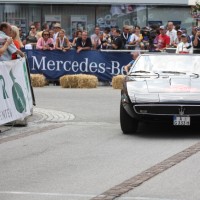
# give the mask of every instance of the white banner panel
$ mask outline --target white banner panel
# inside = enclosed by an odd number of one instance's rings
[[[26,64],[25,58],[20,58],[22,59],[18,59],[10,61],[0,62],[0,125],[10,122],[15,120],[22,119],[31,114],[31,110],[33,106],[31,91],[28,74]]]

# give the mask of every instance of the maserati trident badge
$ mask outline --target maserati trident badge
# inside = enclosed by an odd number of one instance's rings
[[[184,115],[185,108],[183,108],[182,105],[179,109],[179,113],[181,116]]]

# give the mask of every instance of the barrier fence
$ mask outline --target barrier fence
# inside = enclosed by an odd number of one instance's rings
[[[95,75],[101,81],[110,81],[114,75],[122,74],[125,73],[122,67],[132,60],[132,55],[128,52],[112,52],[106,53],[108,52],[94,51],[83,51],[78,53],[74,50],[72,50],[65,52],[55,50],[51,51],[35,50],[25,50],[28,60],[30,72],[34,74],[42,74],[49,80],[58,80],[62,76],[68,74],[88,74]]]
[[[32,95],[31,90],[30,79],[29,81],[28,71],[25,58],[21,58],[16,60],[0,62],[0,117],[0,125],[16,120],[20,119],[24,119],[26,116],[31,115],[31,111],[33,107]]]

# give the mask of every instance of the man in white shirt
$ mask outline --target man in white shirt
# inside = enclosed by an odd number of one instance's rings
[[[94,32],[95,33],[91,35],[91,39],[93,48],[95,50],[101,45],[100,34],[100,28],[99,27],[95,27]]]
[[[173,22],[168,22],[167,29],[169,30],[166,32],[166,36],[167,34],[170,38],[170,47],[174,47],[176,43],[177,37],[177,32],[174,28],[174,26]]]

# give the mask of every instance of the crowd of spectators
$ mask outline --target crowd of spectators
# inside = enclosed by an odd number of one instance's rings
[[[124,49],[137,50],[164,51],[168,48],[176,48],[176,53],[192,53],[194,48],[200,49],[200,27],[192,27],[192,33],[188,34],[186,29],[178,25],[174,26],[173,22],[168,22],[167,26],[159,26],[153,25],[149,27],[145,27],[124,25],[121,30],[117,26],[109,28],[109,27],[102,29],[96,25],[92,34],[88,35],[87,31],[83,30],[78,30],[74,33],[72,38],[68,37],[65,33],[65,31],[59,23],[55,23],[51,29],[45,23],[42,27],[40,32],[40,27],[37,22],[30,26],[30,30],[28,35],[23,41],[23,45],[30,44],[30,43],[38,49],[43,49],[40,47],[38,48],[38,40],[45,35],[41,33],[43,32],[49,30],[49,35],[48,37],[53,39],[53,47],[47,49],[53,50],[54,49],[66,51],[72,49],[76,49],[78,53],[83,50],[90,50],[109,49],[120,50]]]
[[[164,51],[168,48],[176,48],[176,53],[193,53],[193,48],[200,49],[200,27],[192,27],[192,33],[188,34],[186,29],[178,25],[174,26],[173,22],[168,22],[167,26],[159,26],[153,25],[149,27],[146,27],[123,25],[122,30],[117,27],[107,27],[103,29],[97,26],[94,29],[93,33],[89,36],[87,31],[83,30],[78,30],[74,33],[72,38],[68,37],[65,32],[60,23],[56,23],[50,28],[47,23],[43,24],[41,28],[39,21],[31,25],[27,35],[22,34],[22,30],[21,27],[17,27],[8,23],[4,22],[0,24],[0,57],[10,45],[11,42],[10,37],[11,37],[17,50],[13,53],[12,58],[16,58],[16,53],[21,53],[20,49],[24,47],[28,49],[53,50],[67,51],[71,49],[76,49],[77,53],[86,50],[94,50],[107,49],[120,50],[124,49],[135,50],[144,50],[160,52]]]

